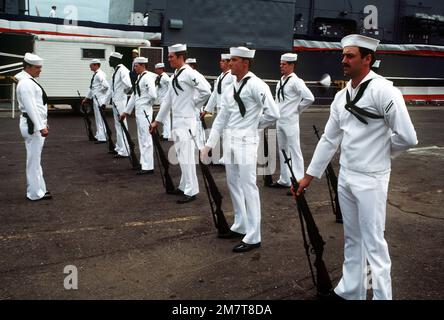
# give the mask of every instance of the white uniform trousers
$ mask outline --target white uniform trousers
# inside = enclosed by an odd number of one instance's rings
[[[128,142],[124,133],[121,125],[119,121],[119,115],[123,113],[125,108],[125,101],[122,102],[124,103],[114,102],[113,110],[114,119],[116,135],[116,139],[115,150],[119,155],[124,156],[129,156],[129,147]],[[126,119],[123,121],[126,128],[128,128],[128,127]],[[116,106],[118,110],[118,112],[117,112],[115,107],[114,106]]]
[[[106,133],[106,129],[102,118],[100,113],[98,104],[95,98],[94,97],[93,104],[94,114],[95,118],[96,128],[96,133],[95,138],[100,141],[107,141]]]
[[[199,191],[198,181],[196,171],[195,143],[190,135],[189,130],[191,130],[194,137],[197,139],[196,134],[197,121],[195,117],[173,117],[173,131],[172,133],[177,156],[181,170],[181,177],[178,189],[183,191],[185,195],[190,196],[196,195]]]
[[[297,180],[301,180],[304,176],[304,162],[303,157],[300,146],[300,135],[299,122],[294,122],[296,123],[281,125],[277,124],[277,135],[278,145],[280,164],[280,176],[278,183],[285,186],[291,186],[291,174],[286,163],[283,155],[281,150],[284,149],[286,152],[287,156],[291,158],[291,163],[292,169]]]
[[[153,112],[152,107],[137,107],[135,112],[137,127],[138,136],[138,140],[140,155],[140,164],[142,170],[154,170],[154,162],[153,151],[154,153],[152,137],[149,131],[149,123],[143,111],[145,110],[151,121]]]
[[[260,227],[261,221],[261,212],[259,191],[256,183],[257,179],[256,175],[258,142],[258,138],[251,137],[242,139],[227,136],[224,140],[224,159],[228,186],[233,206],[234,214],[234,222],[230,230],[246,235],[241,241],[248,244],[255,244],[261,242],[261,231]]]
[[[27,198],[31,200],[37,200],[43,197],[47,191],[45,182],[43,177],[43,173],[41,165],[41,155],[43,147],[45,140],[45,138],[41,136],[40,132],[36,132],[29,136],[28,129],[27,120],[21,115],[20,122],[20,130],[23,137],[25,141],[26,150],[27,154],[26,171],[27,185]]]
[[[388,246],[384,238],[387,195],[390,173],[375,174],[361,173],[341,168],[339,176],[338,188],[339,198],[343,218],[344,238],[344,252],[343,275],[335,290],[336,294],[346,299],[357,300],[365,300],[368,281],[367,272],[367,260],[369,263],[371,272],[373,299],[392,299],[391,275],[390,277],[391,263],[389,255]]]
[[[167,117],[166,115],[165,120],[163,124],[163,129],[162,134],[163,138],[168,139],[169,139],[172,137],[171,132],[171,112],[168,112]]]

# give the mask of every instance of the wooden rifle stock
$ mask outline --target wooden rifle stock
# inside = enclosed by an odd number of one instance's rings
[[[335,215],[337,224],[338,223],[342,223],[342,215],[339,202],[338,193],[338,180],[333,168],[333,167],[330,161],[325,171],[329,192],[331,203],[333,214]],[[316,126],[314,124],[313,126],[314,132],[318,139],[319,142],[320,139],[319,132]],[[334,196],[333,198],[333,194],[334,192]]]
[[[176,188],[169,173],[169,161],[162,148],[157,130],[154,130],[152,136],[153,142],[155,149],[156,155],[158,159],[161,174],[162,182],[165,188],[167,194],[174,194]],[[144,111],[145,116],[148,122],[151,128],[151,122],[146,112]],[[162,168],[160,168],[163,167],[163,171]]]
[[[332,283],[326,267],[322,257],[325,243],[322,238],[306,201],[304,194],[299,194],[296,198],[297,207],[300,221],[305,250],[308,260],[313,281],[317,289],[318,296],[328,295],[332,289]],[[298,190],[299,185],[295,177],[290,163],[290,159],[286,156],[285,150],[282,150],[286,163],[290,171],[293,190]],[[315,277],[312,266],[310,256],[311,251],[313,251],[315,255],[315,260],[314,265],[316,269],[316,277]],[[307,233],[312,250],[310,250],[310,246],[307,242],[304,224],[304,220],[307,232]]]
[[[85,126],[86,131],[89,141],[94,141],[96,140],[92,131],[91,126],[91,121],[89,117],[89,111],[88,111],[86,106],[81,103],[80,104],[80,113],[82,114]],[[81,96],[79,91],[77,89],[78,96],[82,103],[83,99]]]
[[[117,107],[113,102],[112,104],[116,111],[118,119],[119,122],[122,130],[122,132],[126,138],[127,143],[128,141],[128,145],[127,145],[124,140],[125,147],[129,156],[130,164],[131,164],[133,169],[139,169],[140,165],[139,160],[135,152],[135,145],[126,126],[125,125],[124,121],[120,119],[119,111],[118,111]],[[129,151],[128,149],[129,146]]]
[[[230,230],[224,214],[222,208],[222,196],[207,165],[202,162],[200,158],[200,150],[199,152],[199,164],[203,177],[205,187],[211,210],[213,219],[214,222],[219,234],[224,234],[229,232]],[[189,132],[197,148],[197,143],[190,129]]]

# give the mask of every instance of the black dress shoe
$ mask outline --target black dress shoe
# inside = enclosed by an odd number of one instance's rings
[[[175,190],[167,192],[168,194],[177,195],[184,195],[184,192],[181,190],[177,188]]]
[[[218,238],[225,239],[243,238],[246,235],[236,232],[230,230],[229,232],[221,234],[218,234]]]
[[[34,202],[39,201],[45,200],[49,200],[52,199],[52,195],[49,193],[45,193],[45,194],[42,198],[34,200],[32,200],[28,198],[27,199]]]
[[[89,139],[89,141],[99,141],[95,138],[91,138],[93,139]]]
[[[149,175],[154,174],[154,170],[140,170],[135,174],[140,175]]]
[[[117,151],[113,150],[112,151],[108,151],[108,154],[112,154],[116,155],[119,153]]]
[[[107,143],[107,141],[95,141],[94,144],[102,144]]]
[[[116,155],[112,158],[120,158],[118,159],[123,158],[128,158],[128,156],[124,156],[119,154]],[[140,170],[140,169],[141,168],[137,169]]]
[[[244,252],[246,252],[252,250],[261,246],[261,244],[260,242],[255,244],[249,244],[242,242],[241,243],[237,245],[233,248],[233,252],[239,253]]]
[[[191,196],[186,195],[181,199],[176,201],[177,204],[183,204],[196,200],[196,196],[195,195]]]
[[[140,166],[132,167],[132,170],[139,170],[137,171],[141,170],[141,166],[139,165]]]
[[[270,185],[268,186],[271,188],[275,188],[286,189],[290,187],[291,186],[286,186],[282,185],[277,182],[275,182]]]

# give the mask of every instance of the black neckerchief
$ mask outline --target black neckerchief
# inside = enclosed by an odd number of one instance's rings
[[[283,102],[285,99],[284,88],[287,83],[292,76],[290,76],[292,75],[288,76],[284,83],[282,85],[282,79],[280,79],[280,87],[279,87],[277,95],[279,103],[281,101],[280,98],[281,95],[282,97]]]
[[[46,93],[42,86],[33,78],[30,78],[33,82],[39,86],[42,91],[42,97],[43,105],[46,105],[48,102],[48,98]]]
[[[228,71],[221,77],[220,75],[219,78],[217,88],[217,93],[220,94],[222,93],[222,83],[224,79],[227,75],[230,72]]]
[[[141,90],[139,84],[140,80],[142,79],[145,74],[146,76],[146,71],[142,73],[139,77],[135,83],[135,90],[136,92],[139,96],[140,98],[141,94]]]
[[[97,71],[93,74],[90,84],[90,89],[92,89],[94,79],[97,73]]]
[[[174,74],[172,81],[172,85],[174,90],[176,94],[177,96],[178,94],[176,88],[182,91],[184,91],[180,85],[178,81],[178,78],[180,75],[186,68],[183,68],[178,71],[178,72]]]
[[[251,77],[245,77],[243,80],[243,81],[237,92],[236,91],[235,87],[233,85],[233,92],[234,90],[233,96],[239,107],[239,110],[243,118],[245,116],[246,110],[245,106],[241,98],[240,99],[240,94],[243,88],[248,81]]]
[[[159,74],[161,75],[158,75],[155,81],[155,85],[160,88],[161,86],[160,82],[163,75],[164,74]]]
[[[348,90],[346,90],[346,98],[347,102],[345,106],[346,110],[350,112],[353,115],[360,121],[365,124],[368,125],[368,124],[367,120],[362,116],[365,116],[374,119],[380,119],[384,118],[384,117],[367,111],[357,106],[356,105],[356,104],[361,98],[372,79],[369,79],[361,84],[357,94],[353,100],[352,102]]]
[[[113,74],[112,78],[112,82],[113,92],[114,90],[115,77],[118,71],[121,66],[119,66],[121,65],[117,66]]]

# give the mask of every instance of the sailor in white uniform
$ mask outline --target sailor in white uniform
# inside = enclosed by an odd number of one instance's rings
[[[164,63],[157,63],[155,66],[155,72],[157,75],[155,82],[156,88],[157,88],[158,104],[161,105],[165,99],[171,83],[171,79],[165,71],[165,67]],[[163,126],[162,136],[163,140],[169,140],[171,137],[171,115],[169,112],[165,118]]]
[[[27,158],[26,164],[27,194],[28,199],[34,201],[53,198],[48,190],[47,191],[42,169],[41,164],[41,155],[45,139],[49,133],[47,121],[47,96],[43,88],[36,82],[35,78],[38,78],[41,72],[43,64],[43,59],[36,55],[30,53],[26,53],[24,59],[24,69],[19,78],[20,78],[17,88],[17,97],[19,108],[22,113],[20,120],[20,130],[25,142]]]
[[[152,72],[147,71],[148,58],[142,57],[138,57],[134,59],[135,63],[135,70],[138,75],[133,92],[120,119],[124,119],[131,114],[135,108],[135,113],[138,132],[138,139],[140,154],[140,161],[141,169],[137,173],[138,175],[153,174],[154,172],[153,144],[152,137],[149,131],[149,126],[153,116],[153,105],[157,96],[157,91],[155,85],[155,81],[156,75]],[[147,114],[149,118],[149,122],[146,116]]]
[[[342,38],[343,56],[342,63],[345,75],[351,78],[344,89],[337,93],[330,109],[330,116],[322,136],[317,146],[305,176],[300,182],[299,193],[308,186],[314,177],[320,178],[340,145],[341,151],[338,187],[339,199],[343,218],[344,236],[344,258],[342,279],[334,290],[333,296],[345,299],[366,299],[367,281],[367,260],[370,266],[373,294],[373,299],[392,299],[391,271],[391,262],[387,243],[384,237],[386,214],[387,193],[390,175],[391,157],[417,144],[417,137],[401,93],[391,82],[370,70],[379,40],[359,35],[350,35]]]
[[[198,73],[185,63],[186,52],[187,48],[185,44],[176,44],[168,48],[169,52],[168,59],[171,66],[175,71],[172,77],[172,82],[167,95],[153,124],[151,130],[155,130],[158,126],[158,122],[164,123],[168,112],[172,111],[173,121],[173,137],[178,158],[182,173],[179,187],[175,193],[184,195],[184,197],[176,202],[182,204],[195,200],[199,189],[196,171],[195,150],[195,146],[189,131],[190,130],[195,137],[197,128],[197,121],[196,114],[208,99],[212,91],[200,80]]]
[[[275,99],[280,111],[280,118],[277,122],[276,126],[280,165],[280,179],[269,187],[286,188],[291,186],[290,173],[281,150],[284,149],[291,159],[292,169],[297,180],[303,179],[304,173],[304,162],[300,144],[300,134],[299,122],[300,114],[314,102],[314,97],[310,90],[306,86],[305,82],[294,73],[296,63],[298,56],[293,53],[287,53],[281,56],[280,68],[282,76],[276,87]]]
[[[116,141],[115,150],[118,154],[113,157],[118,158],[124,158],[129,156],[129,147],[128,142],[119,121],[119,116],[123,113],[127,103],[127,93],[131,90],[132,86],[129,71],[121,62],[123,55],[117,52],[112,52],[109,59],[109,65],[115,69],[112,78],[111,87],[110,91],[116,132]],[[123,122],[126,128],[128,128],[126,118]]]
[[[93,106],[96,125],[96,133],[95,137],[98,141],[94,143],[106,143],[107,139],[106,134],[106,129],[102,118],[100,112],[99,108],[105,108],[106,104],[109,99],[109,91],[110,87],[108,82],[106,78],[106,74],[100,69],[101,63],[99,59],[93,59],[90,63],[90,68],[94,73],[91,79],[88,93],[82,103],[87,103],[88,100],[93,102]]]
[[[257,154],[259,139],[258,129],[267,127],[274,124],[279,117],[279,112],[268,85],[249,70],[256,51],[243,47],[230,47],[231,60],[230,65],[232,73],[237,79],[224,93],[221,100],[220,111],[213,124],[209,138],[202,152],[202,159],[206,158],[211,148],[216,146],[221,135],[225,133],[224,148],[224,155],[227,181],[234,209],[234,222],[229,233],[219,237],[224,238],[242,238],[242,242],[233,248],[233,252],[245,252],[261,246],[261,212],[259,192],[256,182]]]
[[[208,113],[219,113],[221,103],[221,99],[222,95],[229,86],[236,80],[235,76],[231,74],[230,65],[229,66],[231,56],[228,54],[221,54],[221,58],[219,64],[220,68],[222,72],[215,81],[213,90],[209,100],[202,113],[200,117],[204,117]],[[225,163],[222,156],[217,162],[222,165]],[[213,160],[215,160],[214,158],[216,155],[213,149]]]
[[[206,140],[206,136],[205,131],[202,124],[201,115],[201,111],[203,107],[196,110],[197,131],[196,134],[196,142],[198,146],[199,150],[203,148]],[[205,79],[204,75],[200,73],[197,69],[197,60],[194,58],[187,58],[185,62],[187,64],[193,69],[194,69],[198,76],[197,80],[203,85],[207,87],[207,89],[211,91],[211,86],[207,80]],[[197,97],[198,93],[197,91],[194,96]]]

